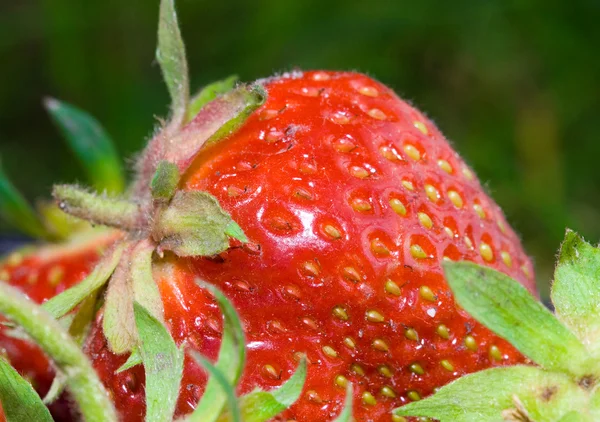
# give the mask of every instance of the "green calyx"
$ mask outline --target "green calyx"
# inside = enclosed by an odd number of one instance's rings
[[[516,281],[497,271],[468,262],[451,262],[443,264],[446,277],[458,304],[484,325],[511,343],[538,366],[520,365],[486,370],[465,376],[443,387],[431,397],[394,410],[397,415],[434,417],[442,422],[509,421],[518,422],[522,421],[541,422],[595,421],[600,420],[600,318],[598,308],[600,301],[600,249],[589,244],[569,229],[559,253],[552,290],[552,297],[556,312],[552,314]]]

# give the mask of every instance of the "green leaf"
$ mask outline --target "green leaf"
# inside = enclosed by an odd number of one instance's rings
[[[392,411],[399,416],[425,416],[437,419],[441,422],[462,422],[503,421],[502,413],[522,407],[535,422],[555,421],[574,408],[585,408],[588,398],[587,393],[572,382],[570,378],[562,374],[547,372],[539,368],[530,366],[512,366],[514,367],[495,368],[467,375],[443,387],[434,395],[422,400],[410,403]]]
[[[98,300],[98,290],[92,293],[82,301],[68,327],[69,334],[81,347],[87,337],[92,321],[96,314],[96,307]]]
[[[238,75],[233,75],[225,79],[214,82],[201,89],[190,101],[187,112],[187,121],[191,121],[205,105],[217,98],[219,96],[231,91],[234,87],[238,80]]]
[[[332,422],[352,422],[353,420],[352,412],[353,398],[353,388],[350,382],[346,390],[346,395],[344,407],[342,411],[338,417]]]
[[[234,388],[237,384],[242,373],[246,355],[244,332],[238,315],[230,301],[215,287],[203,282],[198,282],[199,286],[209,290],[215,297],[224,316],[223,331],[219,356],[215,367],[223,376],[229,385]],[[215,421],[221,413],[228,397],[222,394],[223,385],[220,379],[211,376],[208,381],[203,395],[195,410],[190,417],[190,421],[198,422],[211,420]],[[210,419],[208,415],[214,415],[214,419]]]
[[[288,408],[299,399],[303,388],[306,377],[306,360],[303,358],[294,374],[290,378],[287,382],[277,389],[269,392],[257,391],[248,394],[240,398],[240,405],[244,422],[262,422],[270,420]]]
[[[196,256],[211,256],[227,250],[229,246],[229,240],[226,231],[232,221],[231,216],[221,208],[216,198],[206,192],[198,191],[178,191],[173,198],[167,208],[162,211],[155,221],[155,228],[154,233],[155,239],[160,239],[159,250],[170,250],[181,257]]]
[[[133,304],[134,300],[134,295],[131,276],[131,248],[124,253],[123,257],[117,266],[112,276],[106,292],[104,304],[104,312],[102,324],[103,332],[107,340],[110,350],[116,354],[121,354],[129,352],[137,345],[138,338],[135,321]]]
[[[133,367],[143,363],[142,358],[142,357],[138,348],[134,348],[131,353],[126,362],[114,372],[116,373],[120,373]]]
[[[593,420],[586,416],[580,413],[573,411],[572,411],[563,416],[558,422],[592,422]]]
[[[99,192],[105,190],[115,194],[123,191],[125,185],[124,174],[121,163],[113,142],[97,120],[86,112],[66,103],[48,97],[44,102],[46,108],[72,149],[84,166],[90,181]]]
[[[448,283],[454,293],[457,303],[461,306],[477,320],[511,343],[525,355],[548,370],[566,371],[576,376],[583,376],[589,371],[591,363],[588,353],[576,336],[557,320],[551,312],[540,303],[520,284],[503,273],[468,262],[448,262],[443,265]]]
[[[52,422],[53,420],[48,410],[37,393],[33,388],[30,383],[24,380],[15,369],[10,366],[3,358],[0,358],[0,400],[7,422],[21,422],[25,421],[46,422]]]
[[[152,269],[152,255],[155,247],[153,243],[148,240],[141,240],[134,248],[132,252],[131,266],[130,270],[132,281],[134,300],[141,304],[147,310],[159,321],[164,322],[164,312],[162,300],[158,286],[153,278]]]
[[[225,230],[225,234],[230,237],[238,240],[244,243],[248,242],[248,238],[247,237],[241,228],[235,221],[231,221],[226,227]]]
[[[226,375],[219,369],[198,353],[194,351],[190,351],[192,357],[207,370],[214,386],[210,390],[207,388],[203,396],[205,402],[210,399],[214,400],[225,401],[228,406],[228,421],[235,422],[240,422],[242,421],[234,386],[228,380]],[[199,412],[197,407],[194,413],[186,420],[189,422],[214,422],[218,420],[223,408],[222,406],[216,406],[214,407],[205,407]],[[220,392],[214,387],[220,387]],[[220,397],[224,394],[223,398]]]
[[[2,163],[0,159],[0,216],[10,224],[16,227],[26,234],[35,238],[48,238],[50,235],[31,206],[9,180],[3,169]]]
[[[43,404],[49,404],[54,402],[61,395],[65,388],[67,384],[67,378],[62,372],[57,372],[48,391],[43,399]]]
[[[172,422],[179,392],[183,369],[183,354],[177,347],[173,339],[163,324],[154,317],[139,303],[135,302],[133,306],[136,324],[140,340],[140,352],[144,366],[146,381],[145,389],[146,393],[146,422]]]
[[[180,178],[179,168],[174,164],[164,160],[158,163],[156,171],[151,181],[150,189],[151,189],[153,199],[157,201],[168,202],[174,195],[178,185]]]
[[[572,330],[588,349],[593,356],[600,358],[600,249],[593,247],[572,231],[567,230],[566,235],[559,254],[551,295],[557,317],[568,327]]]
[[[57,321],[41,307],[32,302],[18,290],[4,283],[0,283],[0,312],[22,327],[36,344],[38,344],[53,361],[57,369],[65,374],[69,391],[76,402],[83,419],[88,422],[115,422],[117,418],[115,410],[107,392],[87,357],[83,353],[80,348]]]
[[[160,65],[172,102],[172,121],[173,127],[180,127],[183,123],[185,118],[189,100],[189,83],[188,68],[184,44],[179,28],[174,4],[174,0],[161,0],[159,16],[158,39],[158,45],[156,53],[157,60]]]
[[[121,243],[108,250],[100,262],[88,276],[79,283],[61,293],[45,302],[42,307],[56,319],[60,318],[69,312],[106,283],[113,273],[123,254],[125,244]]]

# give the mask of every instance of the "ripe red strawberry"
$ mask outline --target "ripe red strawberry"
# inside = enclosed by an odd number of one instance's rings
[[[175,258],[171,255],[156,262],[154,272],[163,300],[165,319],[177,344],[184,342],[213,359],[217,353],[220,329],[219,311],[209,296],[193,283],[197,275],[220,288],[234,303],[241,316],[247,336],[248,360],[239,390],[246,393],[257,386],[268,388],[282,384],[296,368],[300,354],[308,355],[308,377],[302,397],[282,417],[298,421],[326,421],[336,416],[342,410],[345,387],[349,381],[354,385],[354,418],[359,421],[393,421],[389,410],[430,394],[434,389],[462,375],[492,366],[523,362],[523,355],[456,307],[440,267],[443,259],[474,261],[511,275],[533,292],[532,266],[501,212],[433,123],[382,84],[357,73],[319,72],[295,72],[264,81],[268,99],[237,131],[218,143],[204,147],[187,170],[179,187],[186,191],[202,190],[213,194],[245,232],[251,242],[237,245],[213,258]],[[109,389],[125,421],[143,420],[144,408],[143,370],[139,366],[114,376],[127,355],[115,356],[108,348],[102,332],[97,328],[85,347]],[[190,413],[203,391],[206,376],[190,361],[186,361],[177,414]],[[181,130],[191,137],[200,123],[197,118]]]

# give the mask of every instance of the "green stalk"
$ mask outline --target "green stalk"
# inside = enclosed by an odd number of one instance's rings
[[[52,316],[11,286],[0,282],[0,312],[22,327],[27,333],[45,352],[54,362],[60,371],[66,375],[68,387],[77,404],[85,422],[116,422],[117,418],[115,410],[107,392],[87,358],[69,335]]]

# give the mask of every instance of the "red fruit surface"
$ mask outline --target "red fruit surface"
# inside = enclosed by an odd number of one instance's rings
[[[433,389],[467,373],[494,366],[519,363],[525,360],[514,348],[456,308],[440,267],[443,259],[468,260],[501,270],[534,291],[533,267],[500,210],[433,123],[383,85],[359,73],[304,72],[264,80],[269,99],[236,132],[219,143],[203,149],[185,175],[182,189],[210,191],[245,231],[251,242],[244,246],[237,245],[215,258],[167,260],[156,269],[167,321],[174,337],[214,359],[220,340],[220,317],[215,303],[192,281],[196,275],[219,287],[231,299],[241,315],[247,337],[248,361],[239,390],[244,393],[258,386],[268,390],[282,384],[295,371],[300,354],[308,355],[308,377],[302,397],[281,419],[302,422],[332,420],[342,409],[346,382],[354,383],[354,414],[357,421],[393,421],[390,410],[431,393]],[[113,372],[126,359],[110,353],[99,329],[85,346],[126,421],[143,420],[143,368],[137,367],[114,376]],[[190,413],[203,391],[206,375],[187,360],[178,414]],[[196,121],[183,130],[193,130]]]
[[[101,250],[116,239],[114,234],[93,234],[88,233],[65,244],[26,248],[12,253],[0,262],[0,282],[5,282],[19,289],[35,302],[41,303],[81,281],[93,268],[99,259]],[[43,396],[48,391],[54,376],[54,370],[46,357],[39,347],[31,342],[8,335],[9,328],[0,324],[0,354],[10,362],[20,374],[30,380],[38,392]],[[56,421],[70,420],[69,410],[62,401],[50,408]],[[0,422],[4,417],[0,410]],[[0,317],[0,322],[7,321]]]

